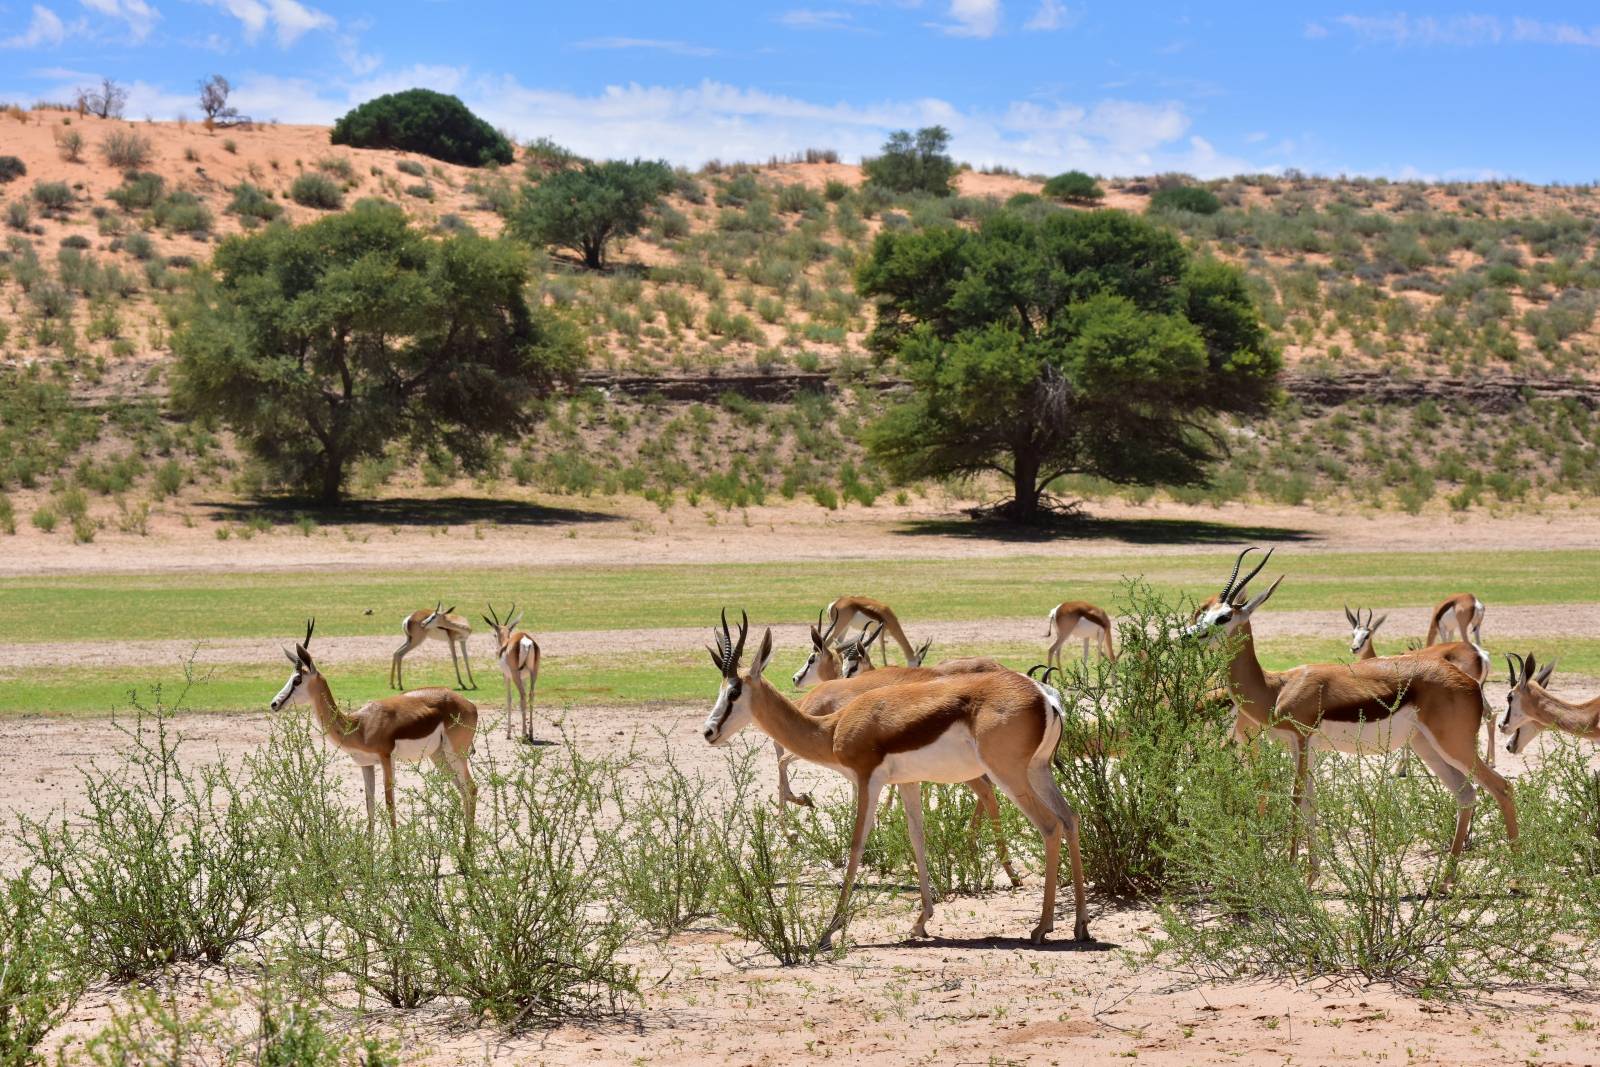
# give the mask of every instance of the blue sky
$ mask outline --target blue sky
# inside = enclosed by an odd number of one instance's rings
[[[951,130],[957,158],[1042,172],[1078,167],[1111,176],[1179,169],[1206,176],[1297,167],[1310,172],[1462,179],[1499,175],[1568,182],[1600,180],[1594,101],[1600,98],[1600,4],[1572,2],[1501,8],[1415,4],[1402,8],[1346,3],[1106,3],[1089,0],[802,0],[796,3],[600,0],[589,3],[474,3],[446,0],[353,4],[299,0],[0,0],[0,100],[66,99],[73,87],[105,74],[132,85],[131,117],[195,115],[194,84],[215,71],[232,80],[240,109],[260,119],[324,123],[373,94],[418,85],[454,92],[487,118],[524,139],[543,135],[590,155],[663,157],[693,166],[710,158],[760,159],[813,146],[834,147],[850,160],[875,149],[889,129],[941,123]]]

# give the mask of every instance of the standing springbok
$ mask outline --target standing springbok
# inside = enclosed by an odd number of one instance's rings
[[[1451,868],[1445,884],[1454,878],[1454,862],[1464,846],[1477,798],[1473,779],[1493,793],[1504,818],[1509,842],[1515,847],[1517,824],[1514,802],[1506,781],[1478,758],[1475,742],[1483,701],[1477,684],[1447,661],[1413,656],[1362,660],[1349,664],[1311,664],[1270,675],[1262,669],[1254,647],[1250,619],[1282,581],[1281,575],[1266,591],[1247,601],[1239,592],[1270,560],[1271,549],[1245,580],[1236,582],[1244,558],[1253,548],[1243,550],[1215,603],[1185,632],[1214,640],[1235,637],[1229,664],[1229,681],[1236,709],[1236,732],[1252,737],[1264,731],[1288,747],[1295,758],[1294,795],[1299,817],[1291,842],[1291,859],[1297,856],[1302,831],[1309,837],[1314,826],[1314,777],[1309,774],[1314,753],[1326,749],[1359,754],[1378,754],[1409,745],[1455,797],[1458,809],[1456,832],[1450,848]],[[1316,878],[1316,854],[1312,850],[1308,878]]]
[[[1531,653],[1524,658],[1507,654],[1511,685],[1501,729],[1508,737],[1506,748],[1511,754],[1521,754],[1542,729],[1553,728],[1593,741],[1600,741],[1600,696],[1581,705],[1560,699],[1546,690],[1554,668],[1554,662],[1538,669]]]
[[[856,696],[837,711],[821,716],[808,716],[763,678],[772,654],[771,631],[766,632],[747,673],[739,673],[749,620],[742,618],[736,643],[724,615],[711,656],[723,680],[702,732],[709,745],[722,746],[750,722],[802,758],[837,770],[853,782],[856,812],[848,862],[837,906],[820,943],[825,949],[843,926],[852,889],[884,786],[899,786],[918,872],[922,907],[911,934],[923,937],[934,910],[924,844],[920,782],[965,782],[987,774],[1023,811],[1045,839],[1045,876],[1042,915],[1030,938],[1039,944],[1054,927],[1054,907],[1062,837],[1067,839],[1074,881],[1076,939],[1086,940],[1089,935],[1077,816],[1059,791],[1050,768],[1064,717],[1060,702],[1033,680],[1009,671],[962,674],[931,681],[886,686]]]
[[[1432,614],[1424,644],[1430,646],[1453,639],[1461,641],[1471,640],[1475,645],[1481,645],[1481,628],[1485,609],[1481,601],[1473,594],[1463,593],[1451,596],[1436,606]]]
[[[535,639],[527,632],[517,629],[522,617],[513,603],[504,622],[490,604],[485,619],[496,639],[497,661],[506,684],[506,728],[508,741],[513,737],[512,710],[512,686],[516,687],[523,740],[531,742],[533,738],[531,707],[540,666],[540,648]]]
[[[389,684],[392,689],[403,689],[402,659],[429,638],[448,640],[459,689],[477,689],[467,658],[466,641],[471,633],[471,624],[465,617],[453,614],[454,608],[445,609],[440,600],[433,611],[414,611],[402,620],[403,644],[393,653]],[[461,666],[456,659],[456,649],[458,641],[461,647],[461,660],[466,663],[468,684],[461,681]]]
[[[1071,639],[1081,639],[1083,662],[1087,664],[1092,643],[1098,644],[1104,657],[1113,662],[1117,659],[1112,638],[1112,622],[1105,610],[1086,602],[1067,601],[1058,605],[1047,615],[1047,632],[1045,636],[1051,640],[1046,659],[1047,665],[1061,666],[1060,652],[1064,643]]]
[[[829,604],[826,610],[828,616],[832,638],[836,646],[842,645],[848,637],[850,628],[859,623],[864,629],[874,622],[885,628],[900,648],[908,666],[916,666],[921,662],[892,609],[887,604],[868,598],[851,596],[839,598]]]
[[[1485,650],[1468,639],[1433,644],[1398,654],[1439,659],[1448,662],[1478,683],[1481,695],[1489,673],[1490,657]],[[1387,618],[1386,614],[1374,619],[1372,609],[1367,609],[1364,618],[1360,607],[1354,612],[1345,604],[1345,615],[1352,629],[1351,652],[1358,660],[1379,659],[1374,647],[1374,634]],[[1485,743],[1485,761],[1492,769],[1496,762],[1495,716],[1486,696],[1483,696]],[[1406,773],[1410,750],[1402,756],[1400,774]]]
[[[375,767],[382,768],[384,793],[391,830],[395,830],[394,759],[415,763],[431,756],[436,765],[453,773],[463,801],[466,836],[469,843],[475,820],[476,787],[468,763],[477,728],[478,712],[476,705],[448,688],[425,688],[369,702],[353,713],[340,710],[325,677],[317,670],[307,648],[314,629],[314,620],[308,620],[304,642],[296,645],[293,655],[284,650],[295,670],[269,706],[275,712],[290,704],[310,704],[326,739],[349,755],[362,768],[369,836],[374,828]]]

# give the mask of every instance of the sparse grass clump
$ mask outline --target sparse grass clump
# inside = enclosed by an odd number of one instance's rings
[[[153,150],[150,140],[133,130],[113,130],[106,135],[100,146],[101,152],[107,163],[119,169],[136,169],[148,165],[153,156]]]

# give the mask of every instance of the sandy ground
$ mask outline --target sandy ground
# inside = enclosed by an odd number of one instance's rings
[[[629,954],[645,975],[644,1003],[626,1017],[601,1026],[569,1026],[512,1038],[467,1028],[441,1008],[394,1023],[410,1063],[688,1063],[773,1064],[829,1058],[871,1063],[1084,1063],[1132,1058],[1160,1064],[1247,1062],[1351,1063],[1374,1060],[1434,1063],[1600,1063],[1600,1044],[1574,1027],[1600,1021],[1595,1004],[1548,994],[1493,993],[1471,1006],[1445,1006],[1414,1000],[1387,988],[1203,982],[1128,961],[1155,921],[1150,910],[1094,899],[1091,922],[1098,942],[1087,950],[1059,941],[1037,950],[1022,942],[1038,907],[1038,874],[1028,870],[1024,888],[946,901],[930,925],[934,939],[913,943],[904,936],[916,909],[910,890],[852,931],[857,942],[841,962],[786,969],[768,966],[760,950],[707,923],[660,945],[636,945]],[[75,808],[82,798],[76,767],[113,749],[119,738],[110,722],[23,721],[32,743],[14,748],[10,774],[0,778],[0,812],[37,816]],[[714,768],[722,759],[696,736],[706,710],[701,704],[587,709],[566,721],[576,743],[587,751],[617,747],[632,736],[643,752],[660,751],[659,727],[689,767]],[[237,760],[266,736],[266,718],[194,715],[179,719],[189,758]],[[77,1008],[62,1034],[70,1043],[102,1026],[116,1003],[115,990],[98,990]],[[801,772],[806,787],[838,788],[827,771]],[[0,867],[16,863],[15,845],[0,846]],[[480,737],[489,746],[504,746],[492,724]],[[359,798],[359,775],[350,767],[350,799]],[[1501,768],[1514,775],[1522,761],[1506,756]]]

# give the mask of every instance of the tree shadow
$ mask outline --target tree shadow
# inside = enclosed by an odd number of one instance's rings
[[[986,936],[982,937],[956,938],[936,936],[877,942],[851,942],[853,948],[916,949],[987,949],[1028,950],[1044,952],[1109,952],[1120,947],[1117,943],[1100,941],[1091,934],[1088,941],[1074,941],[1069,933],[1064,937],[1050,937],[1041,944],[1035,944],[1025,937]]]
[[[274,522],[290,522],[304,516],[326,526],[373,525],[440,527],[481,523],[520,527],[538,527],[564,524],[620,522],[623,516],[600,511],[546,506],[520,502],[460,496],[432,498],[389,498],[378,500],[352,500],[331,507],[313,499],[284,497],[242,502],[202,501],[211,510],[213,519],[245,522],[261,516]]]
[[[1310,531],[1286,527],[1167,518],[1131,519],[1080,516],[1058,518],[1038,524],[1009,523],[995,520],[932,519],[908,521],[892,531],[899,536],[935,536],[1004,543],[1046,543],[1061,540],[1107,540],[1139,545],[1234,545],[1248,541],[1288,543],[1319,540],[1321,536]]]

